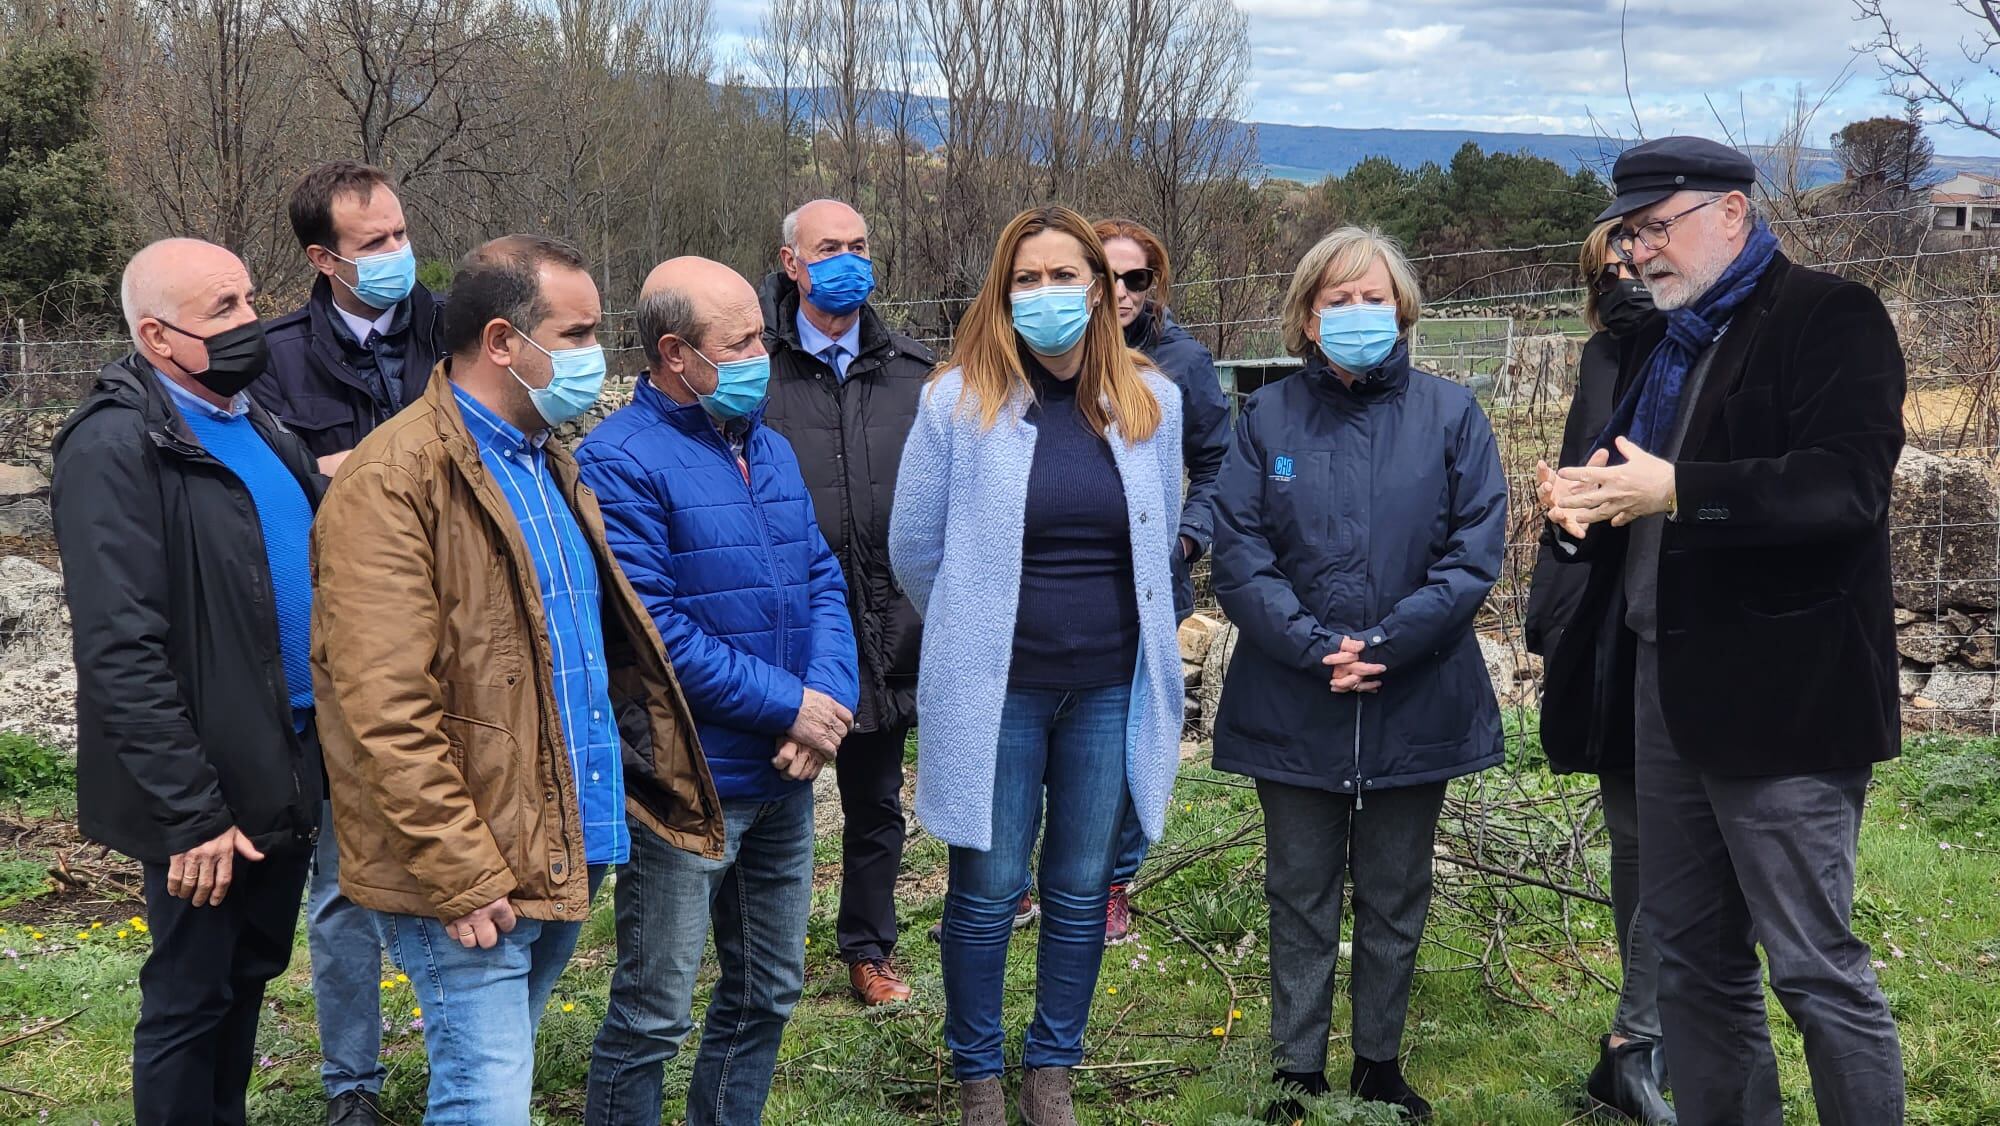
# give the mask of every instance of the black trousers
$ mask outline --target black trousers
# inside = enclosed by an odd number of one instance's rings
[[[898,931],[894,892],[907,836],[902,803],[904,750],[909,727],[848,735],[834,761],[844,820],[842,847],[843,868],[837,935],[841,958],[850,964],[890,957],[897,943]]]
[[[167,892],[167,864],[144,864],[144,892],[152,949],[140,973],[141,1009],[134,1035],[133,1094],[137,1126],[242,1126],[246,1116],[246,1093],[255,1058],[255,1040],[266,984],[285,970],[290,958],[311,852],[310,848],[273,849],[261,863],[235,858],[232,884],[220,906],[198,907]]]

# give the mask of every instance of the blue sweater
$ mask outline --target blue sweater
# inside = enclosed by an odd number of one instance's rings
[[[994,785],[1001,710],[1007,689],[1020,587],[1025,508],[1038,431],[1025,417],[1025,395],[1010,404],[992,429],[981,428],[976,411],[959,411],[963,383],[955,368],[930,383],[905,446],[891,518],[889,551],[895,574],[925,622],[919,678],[916,814],[928,829],[947,844],[984,851],[991,847]],[[1125,754],[1126,780],[1147,838],[1158,840],[1178,763],[1184,692],[1174,616],[1172,567],[1181,508],[1180,396],[1168,379],[1148,370],[1145,380],[1162,407],[1161,425],[1148,440],[1130,444],[1113,426],[1107,441],[1124,489],[1140,639],[1131,685]]]
[[[611,552],[653,618],[698,726],[699,739],[720,797],[726,801],[777,801],[809,783],[787,781],[771,764],[780,740],[796,720],[805,689],[817,690],[852,710],[859,696],[857,660],[842,571],[819,529],[796,457],[784,437],[761,423],[761,408],[746,421],[742,464],[700,405],[677,405],[642,377],[632,402],[599,424],[575,450],[583,481],[598,495]]]
[[[1091,430],[1077,407],[1076,380],[1056,380],[1031,356],[1024,356],[1037,397],[1024,417],[1038,431],[1026,495],[1020,589],[1009,683],[1013,688],[1071,690],[1102,688],[1131,681],[1140,635],[1129,523],[1123,485],[1109,443]]]
[[[279,631],[283,671],[291,705],[296,712],[313,707],[313,688],[309,651],[312,592],[310,565],[310,532],[313,515],[310,502],[300,484],[264,440],[243,410],[226,416],[168,382],[187,425],[204,449],[234,473],[249,492],[261,527]]]

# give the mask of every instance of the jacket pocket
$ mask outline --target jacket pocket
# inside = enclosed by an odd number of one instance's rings
[[[465,782],[466,791],[481,819],[486,823],[516,876],[537,870],[539,864],[522,862],[538,854],[526,837],[533,820],[529,812],[541,804],[545,795],[536,791],[536,763],[522,754],[520,741],[503,725],[448,710],[443,717],[443,729],[450,745],[453,761]]]

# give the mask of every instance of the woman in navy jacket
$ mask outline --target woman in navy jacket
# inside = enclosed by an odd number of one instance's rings
[[[1217,491],[1213,583],[1220,605],[1242,633],[1227,674],[1214,737],[1214,765],[1255,779],[1266,823],[1275,1060],[1280,1083],[1307,1094],[1323,1093],[1344,877],[1352,873],[1354,912],[1352,1093],[1425,1117],[1431,1107],[1403,1081],[1398,1062],[1413,970],[1431,893],[1433,839],[1448,779],[1494,766],[1503,759],[1498,707],[1473,633],[1474,619],[1499,573],[1506,541],[1506,486],[1490,426],[1469,390],[1411,367],[1408,338],[1421,310],[1417,280],[1398,248],[1380,233],[1349,227],[1331,233],[1302,258],[1281,313],[1287,349],[1305,361],[1304,370],[1254,393],[1246,405]]]

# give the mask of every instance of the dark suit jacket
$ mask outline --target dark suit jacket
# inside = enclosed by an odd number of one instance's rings
[[[1849,769],[1893,757],[1900,748],[1900,713],[1890,574],[1888,515],[1893,469],[1903,442],[1904,364],[1894,328],[1879,298],[1865,286],[1794,265],[1780,255],[1718,343],[1715,364],[1696,401],[1676,472],[1678,516],[1663,529],[1658,595],[1661,698],[1671,739],[1678,752],[1700,769],[1742,777]],[[1623,627],[1622,566],[1628,531],[1597,524],[1579,546],[1592,574],[1574,627],[1565,631],[1548,663],[1541,736],[1552,763],[1567,769],[1609,770],[1632,761],[1632,667],[1637,638]],[[1625,393],[1664,334],[1664,318],[1634,336],[1622,351],[1618,396]]]

